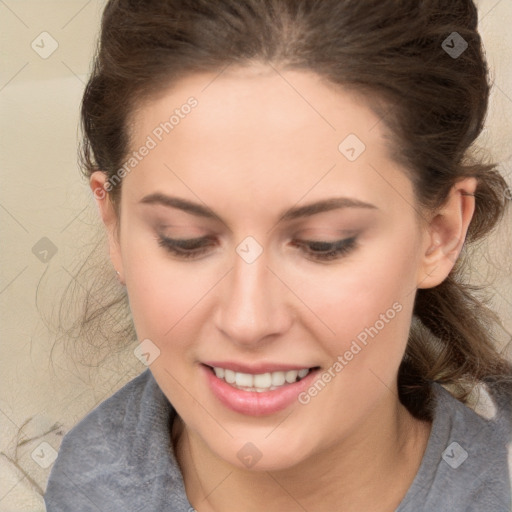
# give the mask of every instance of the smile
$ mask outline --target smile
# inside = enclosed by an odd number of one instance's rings
[[[299,381],[308,375],[312,368],[306,368],[298,370],[279,371],[256,374],[237,372],[232,370],[219,367],[213,367],[212,369],[217,378],[221,379],[228,384],[237,389],[252,392],[261,392],[272,391]]]
[[[216,401],[232,411],[245,415],[260,416],[277,413],[298,403],[298,395],[310,386],[320,371],[320,366],[309,367],[298,365],[265,362],[252,364],[223,361],[209,361],[199,364],[200,373],[204,379],[204,383]]]

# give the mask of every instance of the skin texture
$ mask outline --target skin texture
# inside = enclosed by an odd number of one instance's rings
[[[150,339],[161,352],[149,368],[182,419],[174,425],[173,436],[189,499],[198,512],[235,510],[248,511],[390,511],[400,504],[418,469],[430,432],[430,423],[415,420],[398,401],[396,377],[407,341],[416,289],[436,286],[446,278],[461,249],[474,208],[475,179],[469,178],[455,184],[446,204],[437,212],[419,212],[409,177],[389,156],[382,123],[359,96],[329,85],[313,73],[253,65],[216,74],[195,74],[184,78],[160,96],[142,105],[133,119],[131,151],[138,149],[158,125],[192,96],[199,102],[124,178],[119,219],[107,197],[97,191],[106,182],[103,172],[93,173],[90,183],[109,236],[111,260],[126,287],[139,340]],[[274,362],[328,370],[364,329],[370,327],[397,302],[402,309],[306,406],[297,402],[276,413],[255,418],[229,410],[215,398],[198,368],[201,361]],[[291,221],[278,221],[285,209],[336,196],[353,198],[373,204],[375,209],[342,208]],[[305,249],[292,245],[292,240],[336,241],[356,234],[357,246],[339,258],[328,262],[314,261]],[[171,238],[212,237],[212,245],[200,258],[181,259],[157,244],[159,233]],[[155,192],[180,197],[209,207],[218,218],[208,220],[171,207],[139,203],[143,197]],[[367,149],[352,163],[337,148],[350,133],[365,143]],[[236,253],[237,246],[249,235],[264,249],[261,255],[250,265]],[[248,469],[236,455],[248,441],[263,455],[256,465]]]

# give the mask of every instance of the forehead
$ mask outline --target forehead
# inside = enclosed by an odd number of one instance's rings
[[[197,99],[197,106],[187,118],[187,122],[173,128],[172,139],[188,139],[192,130],[195,138],[203,144],[213,145],[229,136],[232,146],[256,147],[260,142],[265,142],[266,147],[279,148],[286,144],[300,150],[298,143],[306,140],[311,142],[302,147],[303,150],[338,149],[338,144],[346,135],[353,133],[375,150],[386,150],[382,121],[370,108],[368,100],[364,96],[327,82],[315,73],[303,71],[279,71],[272,68],[252,66],[247,68],[228,68],[218,73],[191,74],[160,93],[158,97],[144,103],[138,111],[133,124],[133,142],[154,130],[160,123],[164,122],[191,97]],[[275,132],[280,134],[279,140],[274,139]],[[252,135],[248,141],[246,135]]]
[[[281,71],[267,67],[252,66],[247,68],[228,68],[225,72],[193,74],[181,80],[155,98],[141,105],[133,119],[131,150],[138,150],[150,137],[155,146],[126,179],[141,193],[150,193],[163,186],[185,185],[208,196],[214,191],[220,201],[222,193],[232,198],[234,193],[250,195],[254,201],[263,199],[296,203],[304,195],[313,200],[332,192],[392,206],[400,195],[411,196],[410,183],[402,169],[390,158],[388,133],[380,118],[371,109],[363,96],[328,83],[316,74],[302,71]],[[193,108],[182,108],[193,103]]]

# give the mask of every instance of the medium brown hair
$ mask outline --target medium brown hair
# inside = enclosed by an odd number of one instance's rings
[[[105,8],[94,67],[84,93],[81,114],[83,133],[81,159],[86,178],[99,169],[111,179],[123,164],[130,150],[130,120],[139,107],[187,74],[201,71],[220,72],[228,65],[270,64],[281,69],[313,71],[332,83],[364,93],[393,138],[394,158],[410,172],[418,205],[433,210],[443,205],[454,182],[469,176],[477,178],[476,209],[467,234],[465,248],[489,234],[504,214],[507,185],[494,165],[471,157],[469,150],[482,129],[488,105],[489,92],[488,71],[477,26],[477,10],[471,0],[259,0],[110,0]],[[412,328],[398,377],[400,400],[418,418],[431,418],[432,381],[446,384],[456,397],[465,402],[477,382],[506,381],[512,373],[510,363],[497,352],[493,326],[497,319],[478,294],[479,289],[463,282],[464,257],[460,257],[446,280],[437,287],[417,290]],[[113,307],[121,317],[128,306],[123,292],[102,308],[87,306],[80,327],[87,332]],[[455,31],[469,46],[458,56],[450,55],[443,44]],[[118,212],[122,181],[109,192],[109,198]],[[123,337],[134,329],[125,314]]]

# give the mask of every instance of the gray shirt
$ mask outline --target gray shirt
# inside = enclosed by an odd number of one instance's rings
[[[51,471],[45,496],[46,512],[135,512],[139,511],[160,512],[194,512],[185,493],[183,479],[173,452],[170,436],[171,426],[176,412],[156,383],[149,369],[146,370],[93,410],[64,436],[57,459]],[[491,419],[484,418],[456,399],[440,385],[435,382],[435,403],[432,430],[421,465],[410,488],[395,512],[512,512],[511,483],[511,469],[507,460],[512,444],[512,425],[509,414],[510,396],[497,403],[499,412]]]

